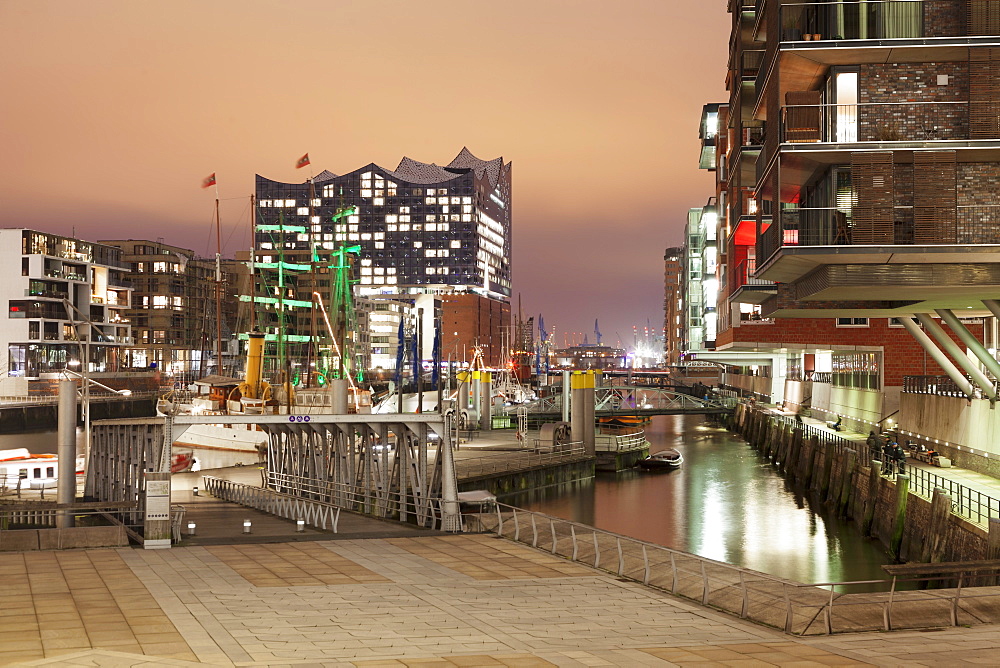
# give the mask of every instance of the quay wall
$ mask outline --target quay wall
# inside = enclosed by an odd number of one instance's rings
[[[462,477],[458,479],[458,491],[486,490],[497,496],[516,493],[595,477],[595,458],[591,457],[587,459],[557,463],[518,470],[505,471],[472,477]]]
[[[816,436],[804,437],[802,429],[795,429],[766,412],[741,403],[728,421],[731,430],[740,434],[758,451],[781,470],[786,477],[815,500],[836,509],[841,516],[856,524],[862,534],[878,540],[892,556],[900,561],[936,562],[984,559],[989,556],[987,530],[950,512],[951,500],[944,494],[932,501],[908,491],[904,497],[900,493],[901,480],[882,476],[873,470],[879,463],[868,465],[859,452],[835,442],[820,442]]]
[[[41,429],[56,429],[58,421],[58,408],[56,403],[10,405],[0,406],[0,434],[8,434]],[[138,397],[107,400],[92,400],[91,405],[91,420],[139,417],[150,417],[155,415],[156,399],[152,397],[138,398]],[[82,409],[78,406],[77,422],[78,426],[83,424]]]

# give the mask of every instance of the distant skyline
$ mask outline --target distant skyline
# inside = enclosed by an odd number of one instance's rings
[[[464,146],[482,159],[501,157],[513,163],[513,312],[543,318],[561,346],[564,333],[578,332],[595,342],[593,323],[598,318],[605,343],[632,343],[632,327],[662,327],[663,251],[680,244],[688,208],[703,205],[714,190],[711,175],[698,169],[698,127],[702,104],[723,101],[729,22],[724,2],[683,3],[660,0],[507,0],[489,3],[454,0],[359,2],[346,0],[173,2],[167,5],[108,0],[77,3],[37,0],[0,3],[0,73],[5,98],[0,107],[0,226],[31,228],[88,239],[147,238],[214,254],[214,190],[199,187],[206,175],[217,173],[225,255],[249,246],[250,204],[255,172],[278,181],[300,181],[325,169],[340,175],[372,162],[391,169],[404,157],[445,164]],[[311,168],[295,170],[295,160],[308,151]]]

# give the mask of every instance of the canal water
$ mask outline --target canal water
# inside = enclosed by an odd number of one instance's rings
[[[879,543],[862,538],[855,525],[838,520],[835,514],[795,492],[778,471],[743,440],[697,416],[657,416],[645,430],[653,452],[672,446],[681,452],[685,460],[680,470],[656,472],[634,470],[612,474],[600,474],[591,481],[502,497],[502,502],[800,582],[813,583],[882,579],[886,577],[880,566],[890,561]]]

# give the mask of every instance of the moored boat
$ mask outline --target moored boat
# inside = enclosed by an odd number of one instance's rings
[[[670,470],[679,468],[683,462],[683,458],[680,452],[675,449],[672,448],[654,453],[644,459],[639,461],[638,466],[644,469],[662,469]]]

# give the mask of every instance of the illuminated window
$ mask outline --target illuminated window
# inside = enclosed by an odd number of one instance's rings
[[[456,205],[461,204],[461,198],[459,197],[451,197],[451,204],[455,204]]]
[[[472,218],[471,214],[462,214],[462,222],[471,222]]]
[[[446,205],[441,207],[441,211],[446,214],[449,213],[449,207]]]
[[[423,243],[419,241],[415,241],[414,243],[413,241],[413,247],[416,248],[422,248]]]
[[[394,214],[387,214],[385,217],[385,222],[388,223],[394,223],[398,222],[399,218],[400,217]]]
[[[381,197],[374,197],[372,203],[376,206],[383,206],[384,204],[384,199]]]
[[[427,223],[425,226],[426,231],[436,231],[437,227],[437,225],[433,223]]]
[[[406,224],[400,224],[399,227],[399,231],[405,232],[410,230],[410,225]]]
[[[431,222],[435,222],[437,217],[435,216],[437,215],[430,214],[426,215],[426,221]]]
[[[415,231],[422,231],[423,225],[421,224],[415,224],[413,225],[412,226],[412,230]]]
[[[449,201],[447,197],[439,197],[438,199],[438,203],[444,205],[448,204]]]
[[[452,240],[450,243],[451,248],[460,248],[460,241],[456,240]]]
[[[463,205],[462,210],[463,213],[471,213],[472,211],[472,206],[470,205]]]
[[[313,207],[317,207],[321,206],[321,200],[317,198],[314,198],[311,203]]]
[[[359,234],[349,234],[348,236],[348,240],[355,241],[361,240],[360,239]]]
[[[384,242],[380,241],[375,241],[374,245],[376,249],[384,249]]]
[[[425,200],[425,204],[432,205],[436,203],[436,198],[434,197],[426,197]]]
[[[296,211],[297,216],[298,215],[308,215],[309,211],[308,207],[298,207]]]
[[[362,197],[368,198],[372,197],[372,190],[370,189],[362,189],[361,194]]]

